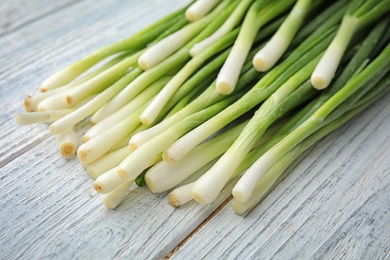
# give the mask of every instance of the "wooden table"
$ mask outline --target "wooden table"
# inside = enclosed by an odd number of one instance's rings
[[[176,259],[269,259],[309,259],[313,258],[386,259],[390,254],[390,95],[386,96],[349,123],[323,140],[293,167],[289,169],[290,174],[251,212],[245,216],[235,215],[230,206],[231,200],[226,189],[214,204],[203,206],[191,203],[176,209],[167,204],[166,194],[154,195],[145,188],[134,189],[120,207],[115,210],[106,209],[91,188],[92,181],[76,159],[64,159],[59,155],[54,138],[44,124],[21,127],[15,123],[15,114],[22,110],[22,101],[26,95],[35,91],[43,79],[93,50],[135,32],[187,2],[180,1],[90,0],[2,0],[0,4],[0,121],[0,259],[109,259],[113,258],[146,259],[169,257]]]

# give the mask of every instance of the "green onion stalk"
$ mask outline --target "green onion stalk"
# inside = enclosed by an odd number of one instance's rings
[[[379,19],[385,14],[390,11],[390,0],[369,0],[367,1],[355,0],[351,2],[344,16],[340,26],[336,35],[324,54],[317,66],[311,77],[312,86],[319,90],[328,87],[336,72],[342,58],[349,44],[353,37],[358,31]]]
[[[156,136],[135,150],[119,165],[118,172],[119,177],[124,181],[135,179],[142,171],[146,169],[152,159],[181,136],[195,127],[206,118],[209,118],[226,108],[229,104],[244,94],[239,92],[226,99],[222,100],[211,106],[189,116],[176,124],[173,125],[162,133]]]
[[[62,70],[56,73],[43,82],[41,86],[41,91],[44,92],[67,84],[96,64],[106,58],[114,54],[126,51],[138,51],[145,48],[148,44],[152,42],[160,35],[183,19],[186,7],[167,16],[141,31],[134,35],[126,39],[101,48],[82,59]]]
[[[273,67],[276,63],[282,56],[288,47],[298,30],[301,26],[305,17],[306,17],[310,10],[311,6],[311,0],[298,0],[289,14],[281,26],[266,45],[256,54],[253,60],[253,64],[255,68],[259,71],[266,71]]]
[[[117,95],[95,113],[91,120],[94,122],[98,122],[113,113],[126,104],[139,93],[148,85],[152,83],[159,78],[169,73],[177,68],[181,68],[190,59],[189,50],[190,46],[206,37],[216,30],[221,23],[226,19],[237,3],[234,1],[224,1],[212,12],[203,18],[191,25],[200,25],[195,27],[190,27],[191,34],[194,38],[188,43],[180,41],[182,45],[175,45],[177,48],[166,53],[162,57],[159,53],[164,54],[164,50],[159,50],[160,48],[165,49],[156,44],[149,48],[145,54],[156,51],[160,55],[155,56],[157,60],[155,61],[147,61],[141,57],[143,61],[155,64],[143,73],[128,85]],[[188,26],[176,32],[187,31]],[[160,41],[163,42],[170,39],[165,38]],[[204,19],[208,23],[202,22]],[[151,55],[146,57],[155,57]],[[142,63],[139,59],[138,63]]]
[[[230,32],[237,26],[238,26],[250,5],[252,4],[253,0],[242,0],[232,13],[226,21],[211,35],[205,39],[198,43],[193,46],[190,51],[191,56],[194,57],[222,38],[224,36]]]
[[[297,87],[306,80],[301,74],[305,72],[298,73],[309,63],[314,59],[324,50],[331,39],[332,34],[329,32],[326,34],[322,34],[322,37],[313,38],[311,37],[299,47],[283,62],[268,73],[251,89],[243,97],[220,113],[184,136],[168,148],[163,154],[164,158],[167,162],[174,162],[179,160],[187,153],[197,145],[223,127],[248,111],[269,97],[275,91],[289,80],[289,84],[293,83],[293,87]],[[311,68],[307,68],[306,73],[310,73]],[[288,80],[294,75],[294,79]]]
[[[201,18],[213,9],[220,1],[221,0],[197,0],[186,9],[185,15],[187,19],[191,22],[193,22],[200,19]]]
[[[270,95],[290,77],[304,66],[313,58],[321,52],[321,45],[322,49],[330,40],[334,31],[334,27],[342,18],[343,14],[342,9],[333,14],[332,19],[325,20],[327,14],[319,16],[315,23],[318,24],[318,19],[322,20],[321,25],[302,43],[280,64],[262,78],[255,87],[251,90],[236,104],[228,108],[215,118],[210,120],[193,131],[192,132],[198,131],[200,134],[194,138],[196,134],[190,133],[183,137],[190,142],[184,142],[183,146],[179,144],[175,145],[180,152],[179,154],[172,156],[167,152],[165,157],[169,162],[173,157],[173,161],[177,161],[206,138],[236,118],[252,108]],[[142,133],[136,135],[131,138],[130,144],[135,146],[135,148],[159,133],[158,128],[162,125],[160,124]],[[210,97],[212,93],[207,93],[206,97]],[[243,74],[238,82],[246,76]],[[254,72],[254,69],[247,72]],[[329,7],[333,10],[333,6]]]
[[[248,11],[241,27],[240,32],[227,59],[224,64],[219,74],[218,74],[216,86],[218,92],[222,94],[228,94],[232,93],[237,84],[241,69],[252,46],[254,40],[260,28],[283,13],[285,11],[295,2],[294,0],[274,1],[271,2],[265,1],[257,1],[252,4]]]

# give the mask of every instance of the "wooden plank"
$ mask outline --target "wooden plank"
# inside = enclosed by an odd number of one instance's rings
[[[106,209],[100,202],[100,195],[96,195],[91,188],[91,181],[76,159],[69,160],[61,158],[56,150],[55,139],[51,137],[1,168],[0,187],[2,191],[0,198],[0,240],[3,244],[0,248],[0,259],[51,259],[55,258],[66,259],[109,259],[113,258],[152,259],[161,258],[172,250],[215,210],[229,194],[225,193],[212,205],[205,207],[193,204],[180,210],[173,209],[167,202],[166,194],[156,195],[152,194],[145,188],[134,189],[122,205],[115,211]]]
[[[290,173],[254,210],[244,217],[235,214],[229,205],[223,209],[173,255],[173,259],[193,258],[224,259],[234,259],[238,257],[248,259],[313,259],[338,259],[344,257],[348,259],[382,259],[389,257],[390,247],[390,188],[390,164],[389,160],[390,148],[390,108],[388,95],[360,116],[319,143]]]
[[[39,19],[49,14],[59,10],[74,3],[79,0],[27,0],[4,0],[0,2],[0,35],[11,32],[21,27],[26,24],[30,23]]]
[[[14,119],[17,111],[23,111],[22,104],[24,98],[38,90],[40,84],[45,78],[96,49],[102,46],[129,36],[172,11],[177,9],[184,5],[183,1],[172,0],[165,3],[152,1],[118,1],[101,0],[99,1],[87,1],[79,2],[59,12],[53,13],[44,18],[27,25],[15,32],[0,37],[0,103],[2,107],[0,114],[0,124],[2,128],[0,139],[3,144],[0,148],[0,166],[9,162],[25,151],[48,137],[47,133],[43,134],[44,125],[21,128],[17,126]]]

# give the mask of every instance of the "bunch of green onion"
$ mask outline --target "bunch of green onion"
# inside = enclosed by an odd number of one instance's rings
[[[129,38],[101,48],[50,77],[42,83],[40,93],[27,97],[24,102],[26,112],[17,114],[17,122],[22,125],[45,122],[50,124],[50,130],[56,137],[62,156],[71,157],[77,152],[77,157],[95,181],[93,187],[104,195],[103,202],[108,208],[115,208],[126,195],[134,182],[140,186],[147,185],[153,193],[170,191],[168,198],[172,206],[179,206],[193,200],[205,205],[213,202],[230,181],[236,182],[232,192],[234,199],[232,206],[237,213],[248,212],[284,177],[287,167],[310,147],[381,97],[390,89],[390,31],[389,26],[390,0],[338,0],[329,5],[325,0],[197,0],[190,5],[169,15]],[[85,133],[79,126],[87,118],[91,121]]]

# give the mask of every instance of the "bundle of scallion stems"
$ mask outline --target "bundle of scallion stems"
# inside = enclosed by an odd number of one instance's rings
[[[129,38],[101,48],[50,77],[42,83],[40,93],[27,97],[24,102],[26,112],[17,114],[17,121],[22,125],[43,122],[49,123],[51,132],[56,135],[61,154],[72,157],[77,151],[77,157],[95,181],[93,185],[98,192],[104,194],[103,203],[110,208],[115,208],[126,195],[134,182],[140,186],[147,185],[153,193],[170,191],[168,198],[172,206],[179,206],[193,200],[205,205],[213,202],[230,182],[236,182],[232,191],[234,198],[232,205],[237,214],[246,212],[255,206],[284,176],[288,166],[319,140],[345,123],[385,94],[390,88],[390,0],[341,0],[330,2],[323,0],[197,0],[186,7],[169,15]],[[88,118],[91,123],[87,131],[82,133],[79,123]]]

